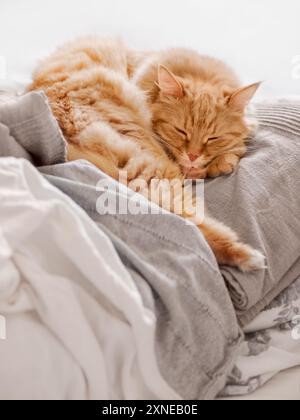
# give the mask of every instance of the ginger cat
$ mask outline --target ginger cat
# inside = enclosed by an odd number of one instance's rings
[[[212,58],[201,56],[187,49],[174,49],[158,53],[137,53],[127,48],[121,41],[92,37],[75,40],[59,49],[41,64],[35,73],[31,90],[44,90],[68,143],[68,160],[86,159],[118,181],[120,170],[127,171],[129,181],[139,178],[149,183],[154,179],[174,179],[215,177],[233,172],[246,150],[245,142],[252,129],[244,111],[257,90],[259,83],[241,89],[236,75],[223,63]],[[228,227],[208,216],[199,223],[195,214],[194,223],[199,226],[220,264],[236,266],[245,271],[264,269],[264,255],[239,241],[236,234]],[[184,209],[183,217],[191,217]]]

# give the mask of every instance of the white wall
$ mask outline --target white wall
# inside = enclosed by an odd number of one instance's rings
[[[29,77],[32,68],[37,59],[62,42],[75,36],[92,33],[101,34],[121,35],[133,45],[140,48],[158,48],[177,45],[190,46],[204,53],[215,55],[226,60],[236,68],[245,82],[260,80],[266,81],[262,94],[300,94],[300,69],[292,65],[293,57],[300,56],[300,0],[158,0],[18,0],[1,0],[0,9],[0,54],[7,60],[8,76],[14,78]]]

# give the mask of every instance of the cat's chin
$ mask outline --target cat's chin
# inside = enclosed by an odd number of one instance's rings
[[[207,168],[191,168],[181,167],[182,172],[186,179],[196,180],[199,179],[205,179],[207,176]]]

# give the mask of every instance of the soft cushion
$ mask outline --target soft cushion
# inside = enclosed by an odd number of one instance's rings
[[[211,214],[237,231],[243,241],[262,251],[266,255],[268,269],[250,274],[240,272],[234,268],[222,267],[222,273],[227,283],[241,323],[245,324],[250,321],[285,288],[291,284],[300,274],[300,116],[300,101],[289,101],[281,100],[274,104],[261,104],[256,106],[257,114],[260,126],[254,138],[249,140],[249,149],[247,155],[241,161],[238,171],[230,176],[218,178],[207,182],[205,192],[206,203]]]

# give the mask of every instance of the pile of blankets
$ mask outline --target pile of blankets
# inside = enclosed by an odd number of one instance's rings
[[[299,165],[300,105],[283,103],[256,106],[261,127],[249,144],[249,152],[234,175],[206,182],[205,199],[211,214],[235,229],[244,241],[261,250],[267,257],[268,267],[266,271],[247,274],[230,267],[219,267],[212,252],[198,229],[169,213],[159,214],[105,214],[101,209],[99,182],[106,184],[105,193],[127,200],[135,200],[140,207],[149,208],[152,204],[125,188],[85,161],[67,162],[65,141],[43,94],[34,92],[24,96],[4,101],[0,106],[0,204],[0,255],[1,265],[0,288],[0,314],[6,318],[7,339],[0,341],[0,384],[0,398],[117,399],[127,398],[184,399],[211,399],[219,395],[237,395],[253,391],[278,371],[300,363],[300,355],[277,366],[254,362],[249,366],[249,356],[270,355],[271,341],[279,338],[271,334],[270,329],[285,326],[285,331],[296,329],[294,313],[289,306],[300,307],[297,280],[300,276],[300,224],[298,219],[300,207],[300,169]],[[262,333],[267,342],[260,346]]]

